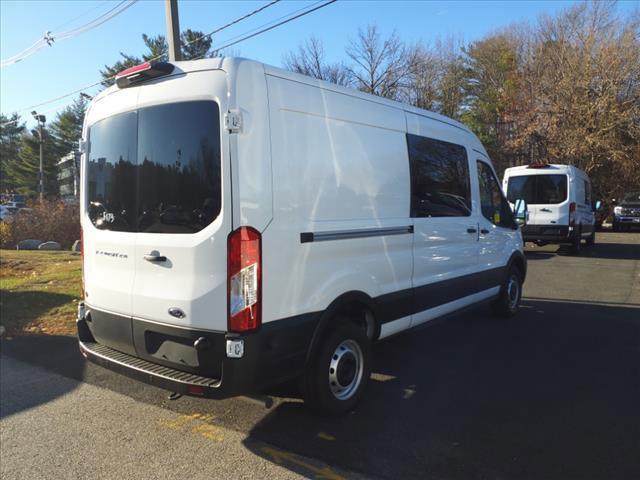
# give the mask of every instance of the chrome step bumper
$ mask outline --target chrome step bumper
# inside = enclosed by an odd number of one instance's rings
[[[222,380],[202,376],[159,365],[131,355],[123,353],[98,343],[79,341],[80,352],[90,361],[111,370],[143,382],[178,393],[190,395],[195,395],[215,398],[220,396],[219,388]]]

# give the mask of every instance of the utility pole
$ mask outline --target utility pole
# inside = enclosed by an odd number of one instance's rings
[[[182,60],[180,45],[180,33],[177,0],[165,0],[166,25],[169,56],[169,61],[178,61]]]
[[[40,203],[44,202],[43,201],[44,185],[43,164],[43,149],[44,143],[43,130],[46,120],[46,116],[38,113],[35,111],[31,111],[32,115],[38,124],[39,130],[39,166],[38,187]]]

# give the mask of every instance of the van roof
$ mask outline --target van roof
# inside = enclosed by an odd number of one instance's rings
[[[505,169],[505,176],[509,175],[526,173],[532,175],[536,174],[569,173],[576,173],[578,172],[586,176],[586,175],[583,171],[572,165],[562,164],[548,164],[543,167],[539,167],[533,168],[527,165],[512,167]]]
[[[462,123],[443,115],[406,104],[356,90],[352,88],[344,87],[325,81],[265,64],[257,61],[239,57],[219,57],[206,59],[172,62],[179,70],[185,73],[206,70],[223,70],[231,74],[239,69],[241,65],[245,68],[251,68],[260,70],[269,75],[294,81],[355,97],[409,112],[454,126],[470,134],[476,141],[478,150],[486,155],[484,148],[481,143],[467,126]],[[93,101],[98,101],[119,89],[114,85],[98,94]]]

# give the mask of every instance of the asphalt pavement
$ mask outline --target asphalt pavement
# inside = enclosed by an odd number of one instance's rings
[[[555,246],[527,247],[529,269],[522,308],[516,318],[497,321],[483,305],[381,342],[376,346],[374,373],[364,400],[355,412],[333,421],[310,415],[298,398],[294,384],[274,389],[275,405],[269,409],[255,400],[243,398],[216,401],[185,397],[169,402],[166,392],[85,363],[72,337],[30,336],[1,342],[0,471],[1,478],[334,478],[519,479],[640,479],[640,233],[598,233],[596,246],[576,257]]]

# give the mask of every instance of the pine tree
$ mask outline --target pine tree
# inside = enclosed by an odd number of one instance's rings
[[[13,161],[17,161],[20,145],[21,136],[25,130],[25,124],[20,119],[20,117],[16,112],[10,116],[0,114],[0,192],[11,192],[15,187],[12,177],[7,174],[7,165]]]
[[[77,149],[78,142],[81,137],[85,111],[87,106],[86,100],[82,97],[78,97],[73,103],[58,114],[55,121],[51,125],[51,133],[55,139],[56,147],[61,157]]]

